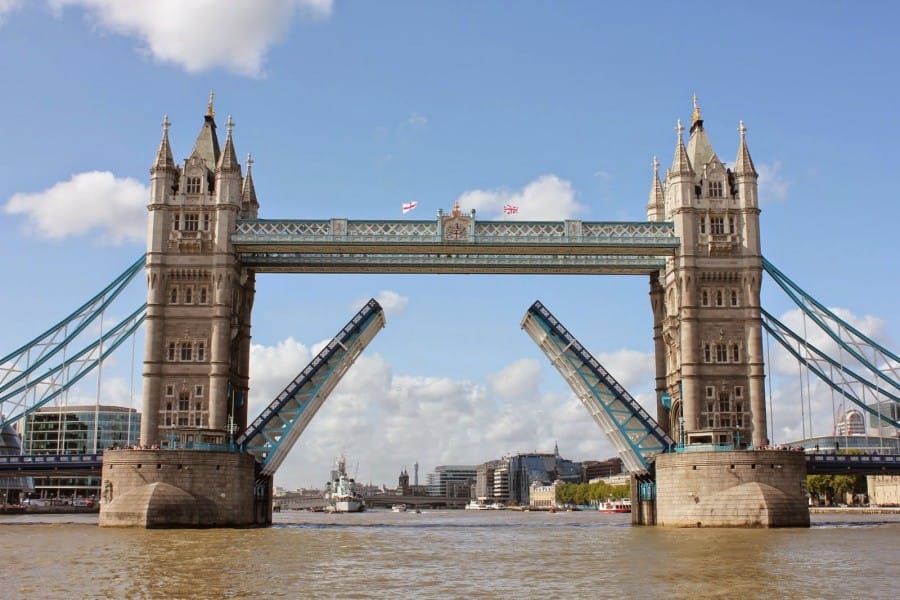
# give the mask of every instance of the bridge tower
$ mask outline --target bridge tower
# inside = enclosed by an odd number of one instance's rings
[[[716,154],[704,128],[704,122],[695,96],[689,141],[685,147],[680,119],[673,164],[666,172],[665,183],[660,181],[657,161],[647,208],[648,221],[672,221],[681,244],[664,269],[650,278],[656,354],[656,385],[658,420],[672,438],[682,444],[710,444],[760,448],[767,445],[766,416],[760,309],[762,266],[760,239],[757,174],[747,146],[743,121],[735,166],[730,170]]]
[[[255,218],[259,210],[248,159],[245,178],[237,161],[232,136],[233,124],[229,115],[224,149],[218,142],[212,93],[206,115],[191,153],[180,168],[174,163],[168,137],[168,120],[164,120],[162,141],[151,169],[151,180],[146,271],[148,288],[141,441],[146,446],[191,442],[225,444],[233,432],[246,427],[249,374],[250,324],[255,288],[254,273],[241,266],[229,240],[238,218]]]
[[[192,152],[181,167],[174,162],[168,136],[169,118],[163,120],[162,140],[150,170],[151,176],[146,267],[147,306],[140,449],[108,450],[104,453],[99,524],[103,526],[173,527],[246,526],[271,524],[272,479],[259,474],[256,460],[248,453],[236,451],[232,436],[247,426],[251,310],[255,292],[255,273],[241,265],[229,239],[239,218],[256,218],[259,207],[251,175],[251,161],[248,156],[246,177],[237,161],[232,137],[233,123],[228,117],[225,144],[219,146],[212,95]]]
[[[757,174],[747,146],[743,121],[735,165],[729,170],[717,155],[707,135],[695,95],[689,141],[685,147],[680,120],[674,158],[662,183],[656,165],[647,208],[648,221],[672,221],[680,244],[664,269],[650,276],[650,296],[654,319],[658,422],[679,445],[676,452],[659,454],[654,461],[656,489],[653,511],[644,510],[645,497],[633,522],[666,526],[773,527],[810,525],[805,489],[805,461],[803,453],[768,450],[760,296],[762,272]]]

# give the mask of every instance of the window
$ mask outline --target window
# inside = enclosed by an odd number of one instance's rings
[[[706,219],[701,217],[699,224],[700,228],[700,233],[705,235],[706,231]]]
[[[715,235],[721,235],[725,233],[724,218],[722,217],[710,217],[710,225],[711,233]]]
[[[173,304],[177,304],[178,300],[178,290],[177,286],[173,286],[170,291],[170,303]]]
[[[165,421],[165,425],[167,426],[171,426],[172,424],[172,417],[170,416],[166,416]]]
[[[185,286],[184,291],[184,304],[193,304],[193,288],[190,286]]]
[[[198,299],[198,303],[204,305],[208,303],[208,291],[205,285],[199,288],[198,294],[199,298]]]
[[[709,398],[713,398],[715,394],[715,390],[714,386],[706,386],[706,397]],[[712,407],[710,405],[709,410],[712,410]]]
[[[197,342],[197,349],[196,360],[199,362],[205,362],[205,342]],[[197,395],[202,395],[202,386],[199,386],[200,393]]]
[[[188,342],[182,342],[180,346],[180,361],[191,361],[193,353],[193,347],[192,343]]]
[[[202,397],[203,395],[203,386],[201,385],[197,385],[196,387],[195,385],[194,395],[197,397]],[[200,408],[200,404],[198,401],[197,406],[197,410],[201,409]]]
[[[173,405],[173,404],[171,401],[166,403],[166,410],[168,411],[172,411]]]
[[[179,416],[178,419],[178,425],[181,426],[187,426],[188,424],[188,417],[184,416]]]
[[[210,215],[206,212],[203,216],[203,230],[205,231],[209,231],[210,227]]]
[[[198,402],[195,403],[195,410],[199,412],[202,408],[202,403],[198,401]],[[201,390],[202,392],[202,389]]]
[[[735,221],[734,217],[729,217],[728,219],[729,229],[729,233],[735,233]]]
[[[731,361],[735,363],[740,362],[740,349],[738,345],[734,344],[732,346]]]
[[[174,396],[174,385],[169,384],[165,386],[165,395],[168,396]]]
[[[176,344],[173,342],[169,342],[167,350],[167,361],[175,361],[176,357]]]
[[[723,193],[724,187],[722,181],[710,181],[708,187],[709,193],[709,197],[715,198],[719,198],[723,197]]]
[[[187,177],[186,186],[186,194],[199,194],[201,191],[201,177]]]
[[[199,415],[195,415],[195,426],[201,426],[201,416]]]
[[[716,362],[721,363],[727,362],[727,346],[724,344],[716,344],[715,350],[716,352]]]
[[[189,213],[184,215],[184,229],[187,231],[198,231],[199,222],[199,218],[198,214],[194,213]]]
[[[719,290],[716,290],[716,306],[720,307],[724,305],[723,292],[720,288]]]
[[[739,305],[738,300],[738,292],[736,289],[732,289],[731,292],[731,306],[735,306],[735,307]]]
[[[701,305],[704,306],[709,306],[709,295],[708,290],[704,289],[701,292]]]
[[[723,392],[720,396],[719,401],[718,411],[721,413],[725,413],[730,412],[730,402],[728,397],[727,392]]]
[[[711,362],[711,348],[710,344],[704,344],[704,361],[708,363]]]
[[[735,386],[734,390],[734,394],[735,398],[742,398],[743,396],[743,387],[741,386]]]
[[[173,218],[173,229],[177,231],[180,227],[180,216],[179,214],[175,214]]]

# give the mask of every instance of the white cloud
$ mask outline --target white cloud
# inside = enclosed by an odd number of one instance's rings
[[[146,238],[146,207],[149,196],[149,189],[133,178],[118,179],[110,172],[91,171],[74,175],[69,181],[58,183],[45,191],[34,193],[19,193],[12,196],[2,209],[5,214],[26,216],[29,230],[41,237],[52,239],[61,239],[98,232],[101,243],[114,244],[144,242]]]
[[[549,394],[540,392],[538,360],[517,360],[487,378],[488,384],[447,378],[395,374],[392,366],[380,354],[362,354],[330,395],[280,467],[275,483],[284,487],[321,486],[338,454],[345,453],[351,470],[360,481],[395,486],[400,469],[406,468],[412,477],[414,463],[420,464],[420,484],[438,464],[477,464],[515,451],[551,451],[558,440],[561,454],[575,460],[612,457],[616,454],[586,411],[571,394]],[[251,420],[305,367],[313,351],[290,338],[274,347],[251,346]]]
[[[4,25],[6,15],[11,13],[21,7],[21,0],[0,0],[0,25]]]
[[[771,200],[778,201],[782,201],[787,198],[790,182],[781,175],[782,166],[780,162],[776,162],[771,165],[761,164],[756,166],[759,177],[758,181],[760,202],[765,203]]]
[[[465,211],[472,209],[490,214],[499,214],[501,218],[509,220],[562,220],[572,218],[585,210],[584,206],[576,202],[575,193],[570,182],[551,174],[541,176],[529,183],[519,193],[506,190],[475,190],[464,192],[458,199],[460,207]],[[504,215],[502,209],[506,203],[519,207],[518,214]]]
[[[60,14],[67,7],[81,7],[98,27],[118,34],[137,38],[144,46],[140,49],[159,62],[173,63],[192,73],[220,67],[242,75],[257,76],[262,74],[264,58],[268,50],[285,36],[296,13],[315,18],[328,18],[332,10],[333,0],[156,0],[152,2],[113,0],[48,0],[50,6]]]

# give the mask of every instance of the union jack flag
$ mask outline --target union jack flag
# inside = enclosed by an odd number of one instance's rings
[[[505,206],[504,204],[503,210],[504,214],[516,214],[519,210],[518,206],[515,206],[510,204],[506,204]]]
[[[405,214],[411,211],[416,208],[418,203],[415,201],[411,201],[413,202],[403,203],[402,206],[402,213]]]

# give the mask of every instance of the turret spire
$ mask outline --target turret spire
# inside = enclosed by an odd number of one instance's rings
[[[217,171],[239,171],[240,168],[236,158],[236,154],[233,143],[232,132],[235,124],[230,114],[226,121],[226,127],[227,135],[224,148],[217,164]]]
[[[702,122],[703,122],[700,109],[698,102],[698,98],[696,92],[693,96],[693,112],[692,117],[691,132],[693,132],[694,128],[698,126],[698,125],[702,127]]]
[[[175,165],[170,146],[168,135],[168,131],[171,124],[166,114],[162,123],[163,131],[160,146],[152,166],[151,171],[168,169],[175,170]]]
[[[676,127],[677,135],[677,143],[671,171],[673,175],[679,175],[692,176],[693,174],[691,163],[686,151],[683,139],[683,133],[684,129],[681,120],[678,118]]]
[[[211,117],[209,118],[214,118],[215,114],[214,107],[214,90],[210,90],[206,116]]]
[[[739,122],[740,142],[735,164],[735,174],[739,176],[744,176],[751,175],[755,177],[758,175],[747,147],[745,135],[746,131],[743,120]]]
[[[653,156],[652,166],[653,168],[653,179],[647,205],[647,216],[649,221],[658,221],[665,220],[665,197],[664,192],[659,175],[659,163],[656,156]]]
[[[247,218],[256,218],[259,206],[252,178],[252,166],[253,162],[252,155],[248,153],[246,161],[246,176],[244,177],[241,194],[241,200],[242,210],[246,215]]]

